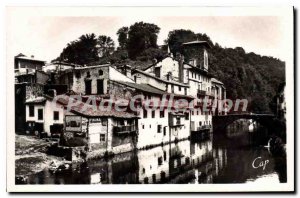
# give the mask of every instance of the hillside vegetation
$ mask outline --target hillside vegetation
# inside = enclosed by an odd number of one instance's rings
[[[122,27],[117,31],[119,47],[115,49],[115,44],[109,36],[101,35],[97,37],[95,34],[86,34],[81,36],[78,40],[70,42],[62,51],[59,57],[54,59],[78,64],[91,65],[109,63],[120,65],[129,64],[137,68],[143,68],[151,64],[153,59],[161,60],[167,53],[167,43],[170,47],[170,51],[175,55],[178,52],[182,52],[181,43],[197,40],[206,40],[212,47],[209,52],[209,70],[214,76],[225,84],[227,91],[227,98],[234,99],[249,99],[248,111],[257,112],[269,112],[274,111],[275,105],[274,97],[277,93],[278,87],[285,82],[285,63],[277,58],[258,55],[252,52],[246,53],[242,47],[230,48],[224,48],[219,44],[214,42],[205,34],[180,29],[171,31],[165,41],[166,45],[158,47],[157,43],[157,39],[160,29],[157,25],[142,22],[138,22],[128,27]]]

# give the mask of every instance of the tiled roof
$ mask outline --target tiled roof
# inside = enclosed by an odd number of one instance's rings
[[[82,65],[71,63],[69,63],[61,61],[53,61],[53,62],[46,64],[46,66],[55,65],[62,65],[76,67],[84,67]]]
[[[14,58],[20,59],[32,61],[43,62],[43,63],[47,62],[43,60],[39,60],[37,59],[24,56],[19,56]]]
[[[207,41],[190,41],[192,42],[188,42],[181,44],[184,45],[198,45],[198,44],[202,45],[202,44],[206,45],[211,48],[211,47]]]
[[[162,95],[166,93],[168,93],[164,91],[144,83],[140,84],[130,82],[120,81],[112,81],[115,82],[131,87],[134,88],[143,92],[153,93],[154,94]]]
[[[182,86],[186,87],[190,87],[189,86],[188,84],[178,83],[180,82],[170,81],[164,80],[153,75],[144,71],[137,69],[135,69],[133,73],[136,72],[143,74],[155,79],[163,82],[169,84],[173,84]]]
[[[159,89],[147,84],[142,83],[140,84],[128,82],[120,81],[113,81],[130,87],[131,87],[141,91],[144,92],[160,95],[166,94],[168,95],[172,95],[176,98],[193,98],[195,97],[179,94],[175,94],[169,93],[165,91]]]
[[[101,65],[97,65],[87,66],[79,67],[75,67],[75,70],[81,70],[95,68],[99,68],[103,67],[112,66],[109,64],[105,64]]]
[[[215,78],[212,78],[211,81],[212,82],[219,84],[222,84],[223,86],[223,83]]]
[[[116,109],[115,108],[111,108],[111,110],[102,110],[97,106],[95,107],[93,106],[77,100],[69,96],[65,95],[59,95],[57,102],[67,107],[69,103],[73,105],[70,105],[70,111],[76,114],[77,114],[88,117],[108,117],[127,118],[133,118],[137,117],[135,114],[127,112],[114,110]]]

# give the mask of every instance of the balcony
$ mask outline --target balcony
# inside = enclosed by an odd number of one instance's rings
[[[197,90],[197,95],[200,96],[205,96],[206,95],[206,91],[202,90],[197,89],[199,90]]]
[[[113,129],[113,133],[120,134],[124,134],[134,132],[136,131],[136,129],[135,125],[129,125],[125,126],[114,126]]]
[[[207,130],[211,129],[211,125],[205,125],[197,127],[197,131],[206,130]]]
[[[206,95],[213,98],[215,97],[215,94],[212,92],[208,92],[207,90]]]

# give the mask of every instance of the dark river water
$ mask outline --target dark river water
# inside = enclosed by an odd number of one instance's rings
[[[256,143],[264,137],[256,135],[256,131],[250,132],[244,129],[233,127],[229,128],[225,135],[216,135],[212,133],[209,138],[204,139],[198,138],[190,138],[193,140],[188,140],[140,151],[121,154],[109,159],[101,159],[89,161],[83,164],[74,164],[70,170],[53,173],[46,169],[43,171],[28,177],[28,184],[127,184],[161,184],[165,183],[184,184],[221,183],[240,183],[259,182],[278,183],[286,182],[286,159],[285,155],[274,156],[264,144]]]

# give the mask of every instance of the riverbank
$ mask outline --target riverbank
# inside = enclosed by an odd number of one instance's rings
[[[63,158],[50,155],[46,155],[47,148],[56,142],[44,140],[34,136],[18,135],[16,133],[15,142],[15,173],[16,177],[24,177],[39,172],[48,167],[54,161],[57,163],[63,162],[64,160]]]

